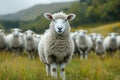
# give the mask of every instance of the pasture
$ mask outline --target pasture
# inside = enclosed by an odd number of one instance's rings
[[[120,52],[118,50],[114,55],[113,57],[107,57],[106,55],[104,59],[97,56],[95,53],[91,52],[90,52],[88,56],[88,60],[83,59],[81,61],[79,56],[73,58],[67,65],[65,70],[66,72],[66,79],[69,80],[120,80],[120,55],[119,57]],[[53,78],[49,76],[46,76],[46,73],[45,66],[40,60],[38,57],[33,60],[32,59],[28,59],[27,55],[23,55],[13,56],[11,53],[7,52],[0,52],[0,80],[53,80]],[[108,32],[112,32],[115,28],[116,26],[119,30],[120,26],[120,22],[118,22],[116,23],[107,25],[94,28],[82,28],[88,30],[88,32],[94,32],[103,33],[105,36]],[[58,80],[61,80],[59,76]],[[77,28],[80,29],[81,29],[81,27]],[[75,30],[73,29],[72,29],[73,31]],[[105,30],[104,32],[102,31]]]
[[[66,79],[69,80],[119,80],[120,78],[120,57],[118,56],[119,52],[116,52],[114,56],[115,57],[106,57],[103,59],[102,59],[95,55],[97,54],[91,52],[89,55],[88,60],[80,60],[80,58],[78,57],[74,57],[69,63],[66,67]],[[45,65],[41,63],[41,61],[37,58],[33,60],[28,59],[28,57],[26,56],[14,56],[9,53],[0,52],[0,80],[53,80],[53,78],[52,77],[48,77],[46,76]],[[61,80],[60,78],[57,80]]]

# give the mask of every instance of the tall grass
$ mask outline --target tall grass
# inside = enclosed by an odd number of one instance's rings
[[[100,58],[94,53],[90,53],[89,56],[88,60],[80,60],[80,58],[78,57],[73,58],[70,62],[66,67],[66,74],[67,80],[119,80],[120,78],[120,59],[118,55],[119,52],[116,52],[114,56],[115,57],[105,57],[104,59]],[[37,57],[35,60],[31,60],[26,57],[28,56],[14,56],[9,53],[4,54],[2,51],[0,54],[0,80],[52,80],[52,78],[46,76],[45,66]]]
[[[119,56],[120,52],[116,52],[114,56],[115,57],[105,57],[104,59],[100,58],[94,53],[89,53],[89,55],[88,60],[80,60],[80,58],[78,57],[73,58],[67,65],[66,68],[66,76],[67,80],[120,80],[120,58]],[[40,61],[38,57],[36,59],[32,60],[28,59],[28,57],[26,56],[13,56],[11,53],[7,52],[0,52],[0,80],[53,80],[53,78],[49,76],[49,77],[46,76],[45,65]],[[116,23],[110,24],[101,26],[97,28],[84,28],[82,29],[86,29],[90,32],[98,32],[103,34],[106,35],[107,33],[112,31],[114,27],[116,27],[120,28],[120,22],[118,22]],[[81,29],[81,27],[77,28],[80,29]],[[74,31],[73,28],[72,30]]]

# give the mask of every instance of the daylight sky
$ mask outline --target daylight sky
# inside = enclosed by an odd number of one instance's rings
[[[0,15],[3,14],[7,14],[16,12],[30,7],[37,4],[47,4],[57,2],[64,2],[73,1],[77,1],[75,0],[0,0]]]

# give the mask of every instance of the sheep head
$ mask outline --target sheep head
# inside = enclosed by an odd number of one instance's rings
[[[52,24],[54,28],[53,28],[57,34],[63,34],[67,28],[66,29],[68,22],[68,21],[73,20],[75,18],[75,14],[71,14],[67,15],[65,13],[61,12],[59,13],[52,14],[50,13],[46,13],[44,14],[45,18],[46,18],[51,21]]]
[[[11,29],[11,31],[14,37],[18,37],[20,33],[22,30],[23,29],[13,28],[15,29]]]

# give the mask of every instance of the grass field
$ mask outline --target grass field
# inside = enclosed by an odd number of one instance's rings
[[[89,53],[89,55],[88,60],[80,60],[79,57],[76,57],[74,58],[67,64],[66,69],[66,76],[67,80],[120,80],[120,58],[119,56],[120,52],[116,52],[114,56],[115,57],[106,57],[103,59],[99,58],[95,53]],[[26,56],[14,56],[10,53],[6,52],[7,53],[1,52],[0,53],[0,80],[53,80],[53,78],[49,76],[49,77],[46,76],[45,65],[42,63],[41,62],[38,57],[36,59],[32,60],[28,59],[28,57]],[[118,23],[115,23],[98,27],[94,28],[82,28],[88,30],[88,32],[94,32],[103,33],[105,35],[109,32],[113,31],[114,29],[115,28],[120,29],[120,22],[116,22]],[[80,29],[81,27],[77,28]],[[60,80],[60,78],[58,79]]]
[[[67,80],[120,80],[120,59],[118,55],[118,53],[117,51],[113,58],[109,57],[105,57],[104,59],[99,58],[95,53],[90,53],[89,56],[88,60],[80,60],[79,57],[76,57],[71,60],[66,67],[66,76]],[[31,60],[26,57],[28,56],[14,56],[9,53],[4,54],[2,51],[0,54],[0,80],[53,80],[52,77],[48,77],[46,76],[45,65],[41,63],[41,62],[38,57],[34,60]],[[58,79],[60,80],[60,78]]]

